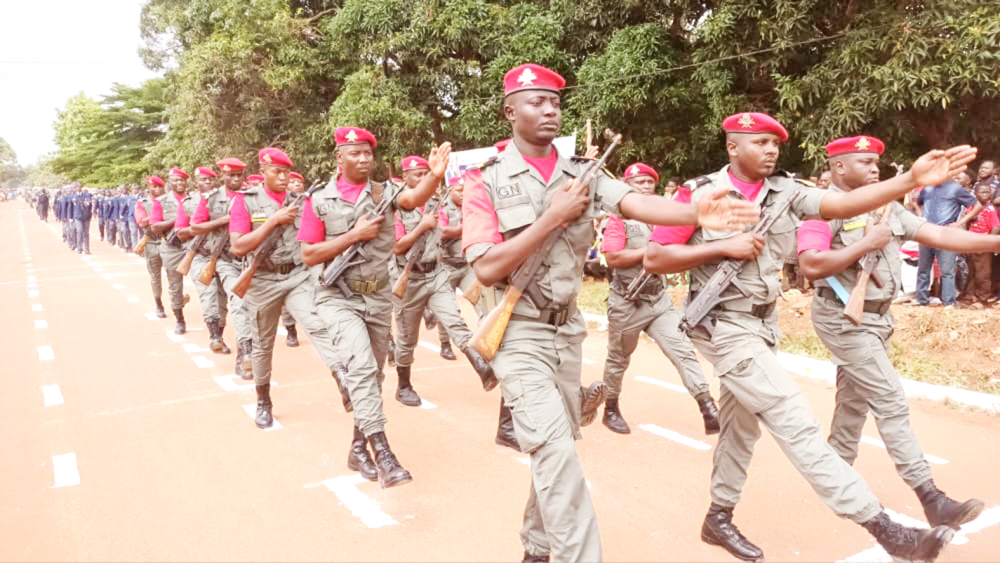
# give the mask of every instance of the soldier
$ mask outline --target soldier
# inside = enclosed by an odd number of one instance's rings
[[[119,197],[118,213],[116,219],[116,224],[119,237],[119,247],[126,252],[130,251],[134,246],[135,241],[132,240],[131,233],[128,223],[132,212],[131,207],[131,200],[129,196],[127,188],[123,186],[119,191]]]
[[[585,192],[577,184],[586,167],[586,160],[562,158],[552,145],[561,125],[560,92],[566,81],[552,70],[528,63],[509,70],[504,79],[504,115],[513,127],[513,140],[502,153],[480,171],[471,171],[464,190],[462,247],[482,286],[503,292],[513,271],[530,255],[540,252],[550,234],[558,237],[515,308],[492,366],[500,379],[505,403],[511,407],[517,442],[531,457],[532,481],[521,536],[527,561],[594,561],[601,560],[601,547],[596,519],[574,442],[580,436],[579,427],[592,421],[607,389],[600,381],[585,391],[581,386],[582,344],[587,327],[575,304],[587,251],[593,241],[593,220],[602,209],[655,224],[697,224],[700,219],[718,227],[755,220],[757,213],[752,204],[719,197],[705,203],[699,213],[691,205],[680,205],[658,198],[636,194],[626,185],[598,172]]]
[[[399,462],[391,450],[385,434],[386,419],[382,408],[381,387],[392,309],[388,269],[395,241],[393,215],[396,210],[416,209],[429,199],[442,178],[451,148],[447,143],[432,151],[428,172],[415,188],[401,191],[373,183],[370,178],[377,141],[371,133],[359,127],[341,127],[336,129],[337,160],[341,172],[322,189],[314,193],[305,207],[298,237],[301,242],[302,260],[310,267],[332,260],[356,243],[365,243],[365,261],[349,268],[338,285],[317,288],[315,308],[334,336],[337,353],[348,361],[342,373],[354,410],[355,426],[347,465],[367,479],[378,480],[383,489],[412,481],[412,476]],[[369,214],[384,197],[394,197],[384,214],[373,218]],[[366,444],[370,444],[375,459],[374,464]]]
[[[143,253],[150,277],[150,282],[156,308],[156,316],[161,319],[166,317],[162,301],[162,283],[161,272],[163,268],[163,261],[160,255],[160,248],[161,236],[150,229],[150,220],[152,216],[152,211],[159,197],[163,195],[165,184],[164,180],[156,175],[145,178],[149,190],[148,195],[138,201],[135,212],[135,219],[140,228],[145,231],[146,241]]]
[[[172,310],[176,319],[175,334],[180,335],[186,333],[186,325],[183,313],[183,308],[189,298],[183,292],[183,277],[176,269],[185,254],[184,247],[176,231],[176,224],[178,217],[187,217],[181,204],[186,196],[188,175],[185,171],[175,167],[170,170],[167,181],[170,191],[155,199],[150,216],[151,228],[153,232],[164,237],[164,242],[159,249],[167,277]]]
[[[263,187],[264,183],[264,177],[260,174],[250,174],[247,178],[248,189],[259,188]]]
[[[286,333],[286,346],[291,347],[299,347],[299,342],[294,317],[291,316],[286,307],[282,307],[281,324],[285,327]],[[301,194],[305,192],[304,178],[299,172],[291,171],[289,174],[289,185],[288,189],[290,193]]]
[[[139,227],[135,218],[135,211],[139,198],[139,190],[138,186],[133,186],[129,191],[129,195],[128,199],[129,205],[129,210],[126,222],[129,228],[132,245],[126,247],[125,252],[131,252],[140,239]]]
[[[837,369],[836,406],[828,442],[844,461],[852,465],[858,454],[858,445],[868,411],[872,411],[881,436],[900,476],[917,494],[930,526],[945,525],[955,529],[977,517],[984,507],[983,502],[975,499],[960,503],[949,498],[935,487],[929,466],[910,426],[908,405],[902,385],[889,357],[889,339],[894,329],[889,306],[902,286],[899,246],[906,240],[914,240],[921,244],[958,252],[997,252],[1000,247],[1000,236],[980,235],[963,230],[942,227],[915,216],[898,203],[892,202],[886,223],[868,214],[832,221],[805,220],[798,233],[798,251],[803,274],[817,286],[812,307],[812,320],[817,334],[831,352]],[[879,181],[879,157],[885,150],[884,142],[872,137],[860,136],[834,140],[825,147],[831,166],[831,191],[845,193]],[[867,283],[864,296],[863,318],[858,325],[844,321],[844,306],[833,287],[853,288],[859,280],[859,260],[870,253],[878,257],[872,274],[882,284]]]
[[[49,205],[49,194],[47,189],[42,189],[38,195],[37,204],[38,212],[41,219],[44,223],[48,221]]]
[[[325,325],[316,314],[314,302],[315,287],[303,262],[296,239],[301,203],[285,206],[291,160],[285,153],[272,146],[259,151],[258,160],[265,179],[264,186],[250,189],[234,197],[231,204],[229,228],[232,252],[238,256],[245,256],[258,248],[271,233],[276,233],[277,243],[258,270],[245,296],[245,304],[252,318],[253,342],[253,373],[258,398],[255,422],[258,428],[269,428],[273,423],[270,383],[274,342],[282,306],[286,307],[299,324],[306,330],[315,349],[336,379],[335,367],[339,366],[334,353],[333,340]]]
[[[418,341],[419,325],[425,309],[429,309],[445,328],[449,339],[454,340],[460,351],[466,356],[484,384],[491,382],[494,387],[496,382],[489,364],[469,345],[472,335],[460,314],[448,272],[439,266],[439,248],[436,243],[425,246],[422,254],[414,258],[406,291],[398,303],[396,320],[397,334],[395,363],[398,380],[396,399],[406,406],[419,406],[422,400],[412,387],[411,376],[414,349]],[[410,259],[407,255],[413,245],[424,236],[430,237],[439,223],[439,213],[424,212],[423,206],[411,210],[399,209],[395,226],[396,243],[393,250],[396,256],[397,267],[401,273]],[[417,187],[430,170],[428,161],[419,156],[407,156],[402,161],[404,193]]]
[[[189,272],[192,281],[197,289],[205,323],[210,337],[210,348],[214,353],[223,354],[231,353],[223,338],[227,314],[227,298],[218,276],[214,274],[208,284],[201,283],[200,276],[208,265],[211,249],[209,238],[202,228],[195,231],[193,225],[195,221],[201,223],[211,219],[210,209],[214,209],[218,218],[219,211],[224,209],[227,214],[229,200],[224,191],[216,188],[215,181],[218,175],[210,167],[197,167],[195,171],[196,184],[199,191],[198,196],[187,196],[182,203],[184,214],[178,214],[178,221],[175,226],[182,240],[189,240],[187,252],[192,252],[190,246],[194,244],[193,238],[202,234],[206,235],[194,250],[195,254]],[[219,237],[228,236],[225,231],[220,229],[214,233],[213,240],[217,243]]]
[[[720,412],[721,432],[715,452],[711,486],[712,502],[702,528],[702,541],[723,547],[738,559],[759,560],[764,554],[732,525],[732,511],[740,497],[755,443],[760,436],[759,423],[763,423],[798,470],[833,511],[865,527],[892,557],[932,560],[955,532],[944,526],[922,531],[892,522],[864,481],[825,441],[804,397],[776,357],[778,339],[775,300],[780,292],[779,272],[787,255],[794,251],[795,218],[850,218],[897,199],[919,184],[934,185],[951,176],[976,155],[970,147],[931,152],[918,159],[910,173],[847,193],[808,188],[775,171],[780,145],[789,138],[786,130],[777,120],[763,113],[743,113],[727,117],[723,123],[730,163],[719,172],[693,180],[692,201],[699,202],[711,194],[728,192],[733,199],[759,202],[766,213],[776,213],[776,206],[788,203],[787,211],[777,214],[767,235],[729,230],[691,227],[656,228],[643,262],[648,271],[662,273],[690,270],[692,299],[701,292],[723,259],[743,260],[736,285],[724,289],[723,299],[700,324],[687,332],[698,349],[714,366],[721,383]]]
[[[621,414],[619,403],[623,377],[638,343],[640,333],[644,331],[653,339],[675,367],[685,387],[697,403],[702,416],[706,435],[719,433],[718,409],[713,399],[690,340],[679,328],[680,318],[662,276],[651,277],[642,287],[634,301],[625,298],[631,283],[643,273],[642,262],[652,229],[649,225],[633,220],[624,220],[611,213],[605,228],[602,248],[609,267],[613,269],[608,302],[608,349],[603,379],[609,390],[602,423],[613,432],[624,434],[630,433],[630,428]],[[643,163],[635,163],[627,167],[623,177],[626,184],[643,194],[654,195],[659,176],[653,168]]]
[[[439,248],[440,259],[452,292],[459,287],[463,279],[467,276],[471,276],[471,272],[461,252],[461,208],[463,181],[461,175],[448,179],[450,194],[447,200],[440,205],[439,216],[439,226],[441,233]],[[448,361],[457,359],[451,347],[450,337],[444,324],[438,323],[438,332],[440,344],[440,356]]]

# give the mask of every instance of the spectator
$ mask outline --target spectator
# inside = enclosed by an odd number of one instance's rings
[[[991,296],[992,276],[992,253],[979,253],[967,254],[966,257],[969,268],[969,281],[967,289],[963,294],[962,301],[971,304],[973,308],[979,308],[996,299]],[[1000,233],[1000,221],[992,201],[993,192],[990,186],[985,183],[978,183],[975,192],[977,203],[958,222],[962,224],[969,224],[968,230],[975,233],[986,234],[995,234]]]
[[[821,189],[828,189],[831,182],[832,174],[830,170],[824,170],[821,174],[816,184],[817,187]]]
[[[964,171],[955,176],[955,181],[958,182],[966,191],[973,192],[973,185],[970,174]]]
[[[917,198],[917,204],[923,211],[922,215],[932,224],[955,227],[963,208],[975,206],[977,199],[956,181],[949,181],[937,186],[923,188]],[[955,267],[956,253],[921,245],[918,267],[917,304],[925,306],[929,304],[929,294],[933,265],[936,256],[941,272],[941,300],[945,306],[954,306],[956,301]]]

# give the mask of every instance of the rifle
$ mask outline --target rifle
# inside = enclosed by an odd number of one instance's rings
[[[633,302],[638,299],[640,293],[647,283],[647,282],[655,275],[643,269],[642,273],[631,282],[626,291],[624,298],[628,301]]]
[[[224,236],[219,237],[218,241],[211,251],[209,261],[198,280],[202,285],[208,285],[211,281],[215,274],[218,259],[228,246],[229,240],[228,234],[224,233]]]
[[[394,285],[392,292],[398,298],[402,299],[406,292],[412,270],[415,265],[423,256],[425,251],[428,246],[433,247],[440,239],[440,231],[436,226],[432,232],[423,234],[419,239],[414,242],[406,254],[407,261],[403,270],[398,277]],[[427,212],[436,216],[441,205],[450,195],[453,188],[449,187],[444,194]]]
[[[680,324],[682,330],[689,332],[698,326],[704,326],[710,334],[714,332],[714,327],[707,320],[708,315],[714,308],[723,303],[748,296],[749,292],[737,278],[738,273],[742,268],[744,260],[728,259],[721,262],[715,272],[693,299],[686,305],[684,314]],[[783,202],[771,210],[756,224],[751,233],[762,236],[767,234],[777,219],[786,213],[791,203],[792,198],[786,198]],[[733,285],[739,290],[740,294],[724,297],[720,296]]]
[[[512,314],[524,291],[534,280],[538,270],[562,234],[563,228],[558,228],[550,233],[541,246],[526,259],[510,277],[510,281],[501,300],[480,322],[469,344],[487,361],[492,361],[504,338]],[[610,145],[600,159],[591,163],[580,177],[577,189],[588,189],[597,172],[604,164],[612,152],[621,143],[621,135],[615,135]]]
[[[859,262],[861,268],[854,287],[844,310],[844,316],[857,326],[863,322],[864,304],[868,282],[879,259],[879,251],[873,251],[864,255]],[[892,204],[887,204],[882,211],[878,224],[882,225],[887,223],[891,214]]]
[[[351,267],[364,262],[366,259],[363,254],[363,248],[366,240],[352,245],[324,267],[319,283],[323,287],[330,287],[336,284],[346,297],[352,297],[354,293],[346,282],[341,278],[344,272]],[[387,180],[383,185],[383,192],[381,201],[368,213],[368,218],[373,219],[383,215],[388,208],[398,196],[401,190],[396,190],[392,180]],[[360,253],[361,257],[357,258]]]
[[[474,277],[470,284],[466,287],[461,288],[463,297],[467,300],[474,306],[478,304],[482,296],[483,285],[476,279]]]
[[[189,273],[194,257],[204,244],[207,236],[207,234],[195,235],[190,245],[190,246],[182,260],[178,265],[175,270],[182,275],[186,275]]]
[[[257,248],[246,269],[244,269],[234,286],[232,292],[240,298],[244,297],[258,268],[271,255],[288,225],[282,225],[272,231]],[[288,194],[282,207],[289,207],[300,204],[315,191],[323,185],[323,181],[317,181],[306,192]]]
[[[148,242],[150,234],[150,229],[146,228],[142,237],[132,250],[137,255],[141,256],[144,254],[144,250]]]

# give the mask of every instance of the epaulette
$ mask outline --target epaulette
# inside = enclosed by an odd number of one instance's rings
[[[494,155],[486,161],[477,167],[481,170],[483,170],[496,163],[499,159],[499,155]]]
[[[814,185],[802,178],[797,176],[797,175],[786,170],[778,169],[780,170],[776,170],[772,176],[776,176],[792,180],[796,184],[808,187],[814,187]]]
[[[711,183],[712,179],[708,175],[703,175],[686,181],[683,185],[692,191],[704,185]]]

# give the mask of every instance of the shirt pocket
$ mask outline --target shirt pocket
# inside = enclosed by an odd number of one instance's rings
[[[350,223],[347,216],[339,209],[335,205],[329,204],[321,204],[315,208],[316,216],[323,222],[326,236],[330,237],[342,234],[350,228]]]
[[[532,204],[530,196],[519,189],[512,189],[519,187],[515,186],[501,186],[495,190],[494,208],[498,221],[498,226],[501,233],[505,233],[528,226],[534,222],[538,216]]]

